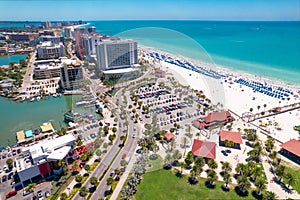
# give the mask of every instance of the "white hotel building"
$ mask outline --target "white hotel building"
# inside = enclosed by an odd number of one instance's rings
[[[128,73],[136,70],[133,66],[137,66],[138,62],[138,55],[137,42],[133,40],[129,39],[122,39],[114,37],[104,39],[96,44],[96,50],[97,66],[105,75],[112,74],[119,74]]]

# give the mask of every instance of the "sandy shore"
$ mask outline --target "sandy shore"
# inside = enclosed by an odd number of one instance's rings
[[[253,109],[253,113],[256,113],[269,110],[279,106],[283,106],[294,103],[299,103],[300,101],[299,97],[289,96],[290,99],[285,98],[285,100],[275,98],[259,92],[253,92],[252,88],[233,82],[240,78],[250,81],[254,81],[265,82],[269,85],[275,88],[279,86],[290,90],[294,92],[294,94],[298,94],[299,85],[288,85],[283,82],[274,81],[263,77],[258,77],[252,74],[230,71],[229,69],[225,69],[218,66],[212,66],[214,63],[206,63],[199,61],[192,60],[180,57],[180,58],[198,65],[211,69],[227,76],[226,78],[219,79],[215,79],[184,68],[164,61],[159,61],[149,58],[148,59],[153,62],[163,70],[167,71],[168,73],[172,73],[179,82],[184,85],[189,85],[192,89],[202,90],[207,97],[211,99],[214,104],[221,103],[224,109],[229,109],[240,115]],[[260,125],[262,121],[271,124],[264,129],[270,131],[273,137],[283,142],[285,142],[293,138],[298,140],[299,133],[293,130],[294,125],[300,125],[300,115],[298,110],[294,110],[294,111],[278,115],[274,117],[265,118],[260,121],[256,119],[255,124]],[[178,56],[171,55],[171,54],[147,47],[142,47],[141,49],[146,52],[155,52],[169,56],[173,58],[178,58]],[[274,125],[276,121],[281,130],[277,130]]]

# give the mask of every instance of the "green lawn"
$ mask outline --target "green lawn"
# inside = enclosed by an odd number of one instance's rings
[[[145,174],[142,181],[138,187],[135,197],[136,200],[161,200],[166,199],[179,200],[210,199],[255,199],[252,195],[250,189],[248,197],[242,197],[236,194],[233,187],[229,192],[224,192],[221,188],[223,182],[217,182],[215,189],[210,189],[205,186],[205,179],[201,178],[197,185],[192,185],[188,183],[188,178],[187,176],[180,178],[176,177],[173,172],[168,170],[160,169],[161,170],[152,171]]]
[[[294,184],[292,184],[293,189],[295,189],[299,194],[300,192],[300,168],[297,167],[289,163],[285,162],[283,162],[286,167],[286,173],[291,173],[296,180],[296,183]],[[283,180],[286,184],[285,178],[283,178]]]
[[[162,157],[158,155],[157,159],[153,160],[149,159],[149,164],[150,162],[151,166],[149,169],[147,169],[148,172],[151,171],[162,169],[163,165],[163,161]]]

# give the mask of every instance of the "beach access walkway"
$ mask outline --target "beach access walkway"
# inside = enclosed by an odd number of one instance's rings
[[[266,111],[264,115],[263,115],[260,113],[255,113],[255,114],[248,112],[243,114],[241,118],[245,121],[250,122],[252,122],[256,120],[265,118],[278,115],[284,113],[299,109],[300,107],[300,101],[299,103],[295,103],[281,107],[280,106],[280,110],[278,110],[275,108],[271,110],[277,110],[274,112],[269,112],[268,115]]]

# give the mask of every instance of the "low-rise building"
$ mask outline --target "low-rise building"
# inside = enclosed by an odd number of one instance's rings
[[[229,122],[232,122],[234,119],[229,111],[222,111],[218,112],[212,112],[210,113],[206,116],[202,118],[197,119],[192,122],[193,126],[194,126],[199,129],[207,128],[216,126],[221,125],[225,125]]]
[[[33,78],[36,79],[44,79],[60,77],[60,69],[62,66],[62,64],[61,63],[54,60],[51,61],[53,62],[46,60],[43,60],[35,62],[34,73]]]
[[[6,55],[8,52],[8,47],[0,47],[0,55]]]
[[[3,36],[7,36],[11,39],[9,40],[18,41],[30,41],[34,40],[38,37],[38,33],[28,33],[24,32],[20,33],[12,32],[5,32],[1,34],[5,35]]]
[[[42,35],[39,37],[39,41],[41,42],[45,42],[49,41],[53,43],[51,44],[59,44],[61,42],[63,43],[64,42],[64,38],[62,37],[56,36],[46,35]]]
[[[56,44],[55,44],[50,41],[46,41],[48,42],[44,42],[37,46],[37,58],[40,59],[47,59],[60,58],[58,57],[64,56],[65,52],[64,49],[64,45],[62,43]]]
[[[58,165],[58,161],[63,160],[68,164],[68,159],[71,155],[73,151],[73,144],[76,140],[75,136],[69,134],[50,140],[44,141],[22,149],[23,157],[16,159],[15,164],[16,162],[17,173],[23,186],[24,182],[31,181],[37,178],[44,178],[48,175],[62,172],[61,171],[61,166]]]

